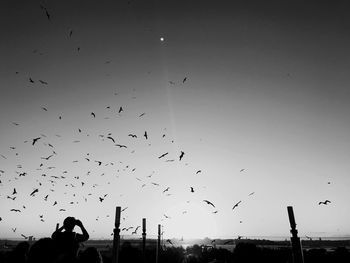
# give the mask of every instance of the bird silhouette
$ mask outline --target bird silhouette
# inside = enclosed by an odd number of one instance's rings
[[[48,85],[48,82],[41,80],[39,80],[40,83],[46,85]]]
[[[181,161],[185,153],[182,151],[181,152],[179,158],[180,162]]]
[[[237,206],[238,208],[238,206],[241,202],[241,200],[235,204],[232,208],[233,211]]]
[[[245,169],[241,169],[240,172],[246,171],[245,170]]]
[[[158,157],[160,159],[167,155],[169,153],[167,152]]]
[[[147,140],[148,138],[148,136],[147,131],[145,131],[144,136]]]
[[[91,112],[91,114],[95,119],[96,116],[94,112]]]
[[[13,191],[12,195],[18,194],[17,193],[16,188],[14,188]]]
[[[199,170],[195,173],[198,174],[202,172],[203,171]]]
[[[31,192],[30,196],[34,196],[36,192],[37,193],[39,190],[37,188],[35,189]]]
[[[141,227],[139,226],[138,225],[132,233],[133,234],[137,234],[137,230]]]
[[[21,210],[17,209],[12,209],[9,211],[17,212],[21,212]]]
[[[145,115],[145,113],[143,113],[138,116],[141,117]]]
[[[170,187],[167,187],[164,191],[163,189],[163,193],[167,192],[168,190],[169,192]]]
[[[322,202],[321,201],[317,204],[322,205],[320,204],[327,205],[329,203],[331,203],[331,201],[327,200],[326,200]]]
[[[137,138],[137,135],[133,134],[129,134],[128,136],[133,138]]]
[[[69,35],[69,37],[71,37],[73,33],[73,30],[70,30]]]
[[[190,190],[193,194],[194,192],[194,188],[192,187],[190,187]]]
[[[124,111],[122,107],[120,107],[118,113],[120,113]]]
[[[115,141],[113,137],[109,136],[106,138],[109,139],[113,141],[114,144],[115,142]]]
[[[127,146],[126,145],[116,144],[114,145],[117,146],[121,148],[127,148]]]
[[[167,242],[173,246],[173,244],[171,240],[169,239],[167,239],[166,242]]]
[[[36,137],[38,138],[34,138],[32,141],[32,142],[33,147],[35,143],[40,139],[42,138],[40,137]]]
[[[207,200],[202,200],[205,202],[209,205],[213,206],[215,209],[215,205],[211,202]]]
[[[49,160],[53,155],[51,155],[47,157],[41,157],[41,159]]]
[[[34,83],[34,80],[31,78],[29,78],[30,83]]]
[[[187,79],[187,78],[186,76],[183,80],[183,83],[185,83]]]

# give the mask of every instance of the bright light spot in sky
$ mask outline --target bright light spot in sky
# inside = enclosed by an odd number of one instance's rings
[[[163,36],[162,38],[161,36],[160,41],[162,41],[163,43],[164,39]]]

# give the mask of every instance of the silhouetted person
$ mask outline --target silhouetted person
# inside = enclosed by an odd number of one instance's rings
[[[89,235],[83,225],[81,221],[76,219],[73,217],[68,217],[63,221],[63,226],[59,228],[52,234],[52,238],[57,244],[59,250],[63,255],[65,262],[76,262],[76,258],[79,247],[79,243],[83,242],[89,239]],[[73,230],[75,226],[80,227],[82,234],[75,233]]]
[[[79,263],[103,263],[103,261],[101,255],[98,250],[94,247],[89,247],[80,253],[79,258]]]

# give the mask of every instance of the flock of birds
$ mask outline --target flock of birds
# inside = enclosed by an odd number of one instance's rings
[[[49,155],[41,156],[37,170],[41,172],[41,179],[36,180],[36,185],[32,190],[22,194],[29,198],[34,198],[38,196],[42,193],[41,199],[46,203],[50,201],[51,192],[55,192],[55,187],[59,184],[58,181],[64,181],[64,187],[75,189],[79,186],[82,188],[88,184],[82,180],[82,176],[71,176],[68,170],[64,170],[58,176],[57,171],[60,167],[51,164],[60,153],[50,141],[50,136],[41,134],[33,138],[26,140],[24,143],[30,144],[34,153],[37,146],[44,147],[50,151]],[[123,163],[115,161],[106,162],[99,160],[93,160],[92,154],[88,153],[80,160],[73,160],[72,163],[76,163],[84,161],[95,164],[99,167],[104,167],[108,166],[113,167],[120,165],[121,167],[115,168],[116,172],[128,171],[133,172],[137,169]],[[0,195],[15,206],[9,210],[12,213],[21,213],[27,209],[27,205],[15,203],[19,194],[16,187],[12,189],[1,190]],[[169,151],[161,153],[157,156],[157,160],[165,160],[165,162],[183,162],[185,158],[185,152],[181,150],[178,154],[177,158]],[[124,143],[120,143],[111,133],[97,135],[103,141],[108,141],[119,150],[129,150],[129,146]],[[8,179],[8,183],[14,181],[20,181],[32,175],[33,172],[28,171],[24,171],[22,165],[18,164],[16,167],[16,177]],[[79,203],[78,201],[72,201],[67,204],[62,204],[60,200],[51,200],[51,207],[57,207],[57,212],[65,212],[68,210],[65,205],[75,205]],[[133,140],[137,140],[141,137],[147,142],[150,138],[149,132],[145,130],[142,135],[134,133],[130,133],[126,136]],[[136,235],[140,226],[128,226],[121,229],[123,233],[133,230],[131,233]],[[219,213],[216,206],[211,200],[203,199],[202,203],[209,206],[214,209],[213,214]],[[49,83],[41,79],[37,80],[29,76],[29,82],[32,84],[49,85]],[[49,21],[52,19],[51,14],[45,6],[40,5],[40,7]],[[5,184],[3,177],[9,172],[0,169],[0,187]],[[237,209],[242,203],[242,199],[232,203],[232,211]],[[103,203],[109,194],[107,193],[97,197],[98,202]],[[120,106],[115,110],[120,116],[125,112],[125,106]],[[86,195],[82,196],[84,202],[88,202],[88,197],[92,197],[94,193],[90,192]],[[170,186],[165,186],[161,193],[169,195]],[[196,191],[194,186],[187,186],[189,193],[194,194]],[[96,119],[100,116],[95,112],[90,112],[91,119]],[[41,222],[45,222],[45,215],[39,214],[37,219]],[[319,202],[319,205],[328,205],[332,201],[327,200]],[[137,115],[138,118],[143,118],[147,115],[145,111]],[[150,184],[156,187],[161,187],[160,183],[152,181]],[[80,190],[73,190],[72,197],[77,197]],[[49,112],[48,106],[41,106],[41,110],[45,112]],[[1,158],[6,161],[11,158],[3,154],[0,154]],[[11,217],[3,218],[0,214],[0,222],[6,220],[11,221]],[[199,175],[204,172],[200,169],[196,169],[194,174]],[[163,214],[163,220],[172,219],[169,215]],[[17,122],[11,122],[15,127],[21,127],[21,124]],[[136,179],[142,183],[142,189],[147,183],[136,177]],[[78,134],[83,135],[83,129],[77,127]],[[164,133],[158,137],[164,140],[168,135]],[[188,81],[188,77],[183,77],[182,84],[184,84]],[[69,30],[68,37],[73,37],[73,30]],[[246,169],[242,168],[237,172],[241,173],[245,173]],[[19,233],[21,237],[28,238],[29,235]],[[176,85],[176,81],[169,81],[169,85]],[[19,227],[12,227],[11,231],[16,232]],[[15,151],[18,147],[10,146],[10,150]],[[85,175],[87,177],[93,174],[88,170]],[[105,110],[112,110],[111,106],[106,106]],[[56,133],[55,138],[62,138],[62,136]],[[19,157],[21,152],[16,152],[14,156]],[[96,188],[100,186],[93,183],[92,188]],[[82,140],[74,140],[73,143],[80,143]],[[154,174],[154,172],[148,176],[149,180]],[[252,192],[247,196],[252,196],[256,192]],[[129,207],[125,207],[122,210],[123,213]],[[186,209],[181,214],[187,214]],[[63,120],[61,114],[58,119]],[[85,138],[90,135],[85,133]],[[167,158],[172,154],[173,158]],[[126,221],[126,216],[122,218]],[[166,241],[171,244],[171,240]],[[79,52],[80,47],[76,48]],[[95,218],[98,222],[99,217]],[[174,143],[172,139],[169,142]],[[136,152],[133,149],[131,153]],[[110,63],[110,60],[105,63]],[[119,95],[115,92],[114,95]],[[44,174],[42,172],[45,168]]]

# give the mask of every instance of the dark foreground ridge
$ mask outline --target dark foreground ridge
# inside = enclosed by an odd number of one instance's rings
[[[251,239],[219,239],[213,240],[208,238],[201,240],[191,240],[199,243],[184,246],[176,239],[171,239],[172,243],[164,241],[160,252],[159,263],[179,263],[196,262],[200,263],[219,262],[225,263],[274,262],[292,263],[293,259],[290,241],[278,241]],[[56,262],[68,262],[53,239],[49,238],[43,238],[39,240],[30,242],[8,241],[4,240],[0,241],[0,262],[7,263]],[[302,240],[304,259],[306,263],[325,263],[350,262],[350,240]],[[69,262],[79,263],[90,262],[103,263],[112,263],[112,240],[90,240],[80,244],[76,257]],[[143,262],[142,247],[142,242],[138,239],[123,240],[121,243],[119,263],[136,262]],[[156,262],[156,240],[149,239],[146,246],[145,263]]]

